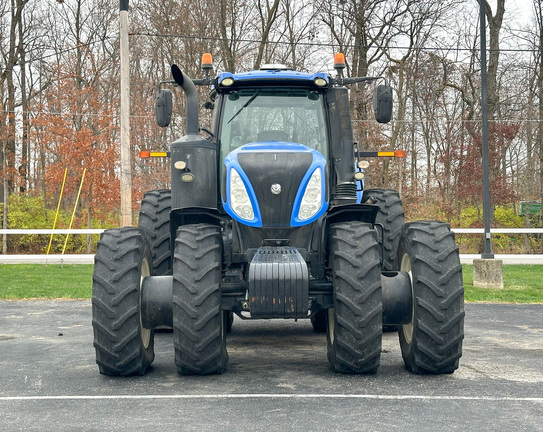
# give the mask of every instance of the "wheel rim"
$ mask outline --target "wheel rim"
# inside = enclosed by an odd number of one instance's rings
[[[402,325],[402,331],[405,339],[408,344],[412,342],[414,330],[415,301],[414,298],[414,288],[413,281],[411,260],[408,254],[404,254],[401,261],[401,265],[400,270],[408,273],[410,278],[411,283],[412,305],[412,310],[411,319],[409,324]]]
[[[144,327],[142,321],[142,315],[141,310],[142,306],[141,302],[142,290],[143,279],[148,276],[150,276],[150,264],[147,258],[145,256],[142,261],[141,269],[140,282],[140,315],[139,313],[140,321],[140,331],[141,335],[142,343],[145,349],[149,347],[151,340],[151,336],[152,330]]]

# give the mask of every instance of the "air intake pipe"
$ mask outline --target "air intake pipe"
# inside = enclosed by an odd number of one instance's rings
[[[180,70],[178,66],[174,64],[171,68],[172,75],[175,81],[183,90],[186,96],[186,116],[185,135],[197,135],[199,131],[199,101],[197,89],[192,80]]]

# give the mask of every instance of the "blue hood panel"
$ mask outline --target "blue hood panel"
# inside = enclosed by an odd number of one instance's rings
[[[328,209],[328,194],[326,188],[326,160],[322,154],[307,146],[296,143],[272,141],[246,144],[229,153],[224,160],[224,170],[223,181],[227,181],[222,190],[222,201],[225,211],[233,218],[243,224],[255,227],[295,227],[310,224],[319,218]],[[318,210],[310,219],[302,220],[298,217],[304,194],[313,173],[321,168],[321,200],[318,204]],[[253,210],[254,217],[250,220],[244,219],[235,211],[231,205],[230,187],[232,170],[236,171],[241,178]]]

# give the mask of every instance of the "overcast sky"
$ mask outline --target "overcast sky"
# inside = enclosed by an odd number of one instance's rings
[[[506,13],[506,17],[521,24],[528,24],[531,18],[532,14],[532,10],[533,0],[506,0],[505,5]],[[497,0],[489,0],[489,3],[492,7],[493,12],[495,12]]]

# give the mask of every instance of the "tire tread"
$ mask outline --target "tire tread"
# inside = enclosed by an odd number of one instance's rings
[[[93,315],[92,322],[97,363],[101,373],[109,375],[125,375],[144,374],[154,358],[153,341],[152,333],[149,347],[144,347],[142,342],[139,310],[141,263],[145,255],[146,241],[144,234],[136,228],[124,228],[120,229],[106,230],[98,243],[93,278],[92,309]]]
[[[447,224],[436,221],[422,221],[406,224],[400,248],[400,254],[406,253],[410,254],[414,294],[415,319],[412,342],[408,342],[401,331],[399,332],[403,358],[407,368],[414,373],[423,374],[438,374],[451,373],[458,368],[460,358],[462,354],[462,343],[464,336],[464,290],[462,280],[462,269],[454,236]]]
[[[175,245],[173,298],[174,316],[173,324],[174,334],[175,360],[179,374],[209,374],[225,372],[228,358],[224,333],[221,303],[220,281],[222,257],[220,230],[215,225],[199,224],[183,226],[178,229]]]
[[[333,371],[344,373],[376,373],[380,363],[382,324],[382,306],[379,258],[376,234],[371,225],[360,222],[348,222],[331,225],[330,256],[333,270],[334,290],[334,335],[330,334],[330,323],[327,322],[328,358]]]

